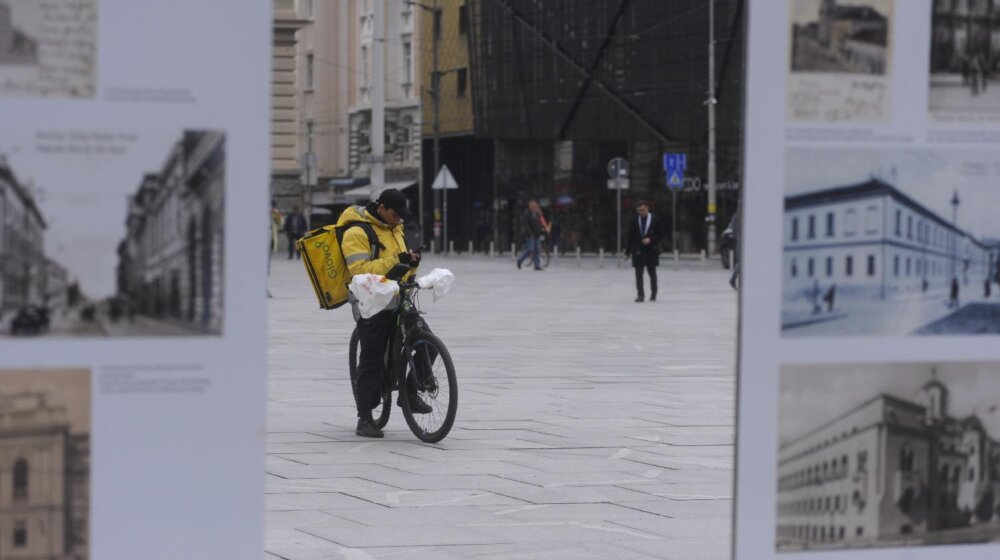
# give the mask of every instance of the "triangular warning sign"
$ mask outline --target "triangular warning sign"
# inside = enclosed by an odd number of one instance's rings
[[[671,186],[679,186],[683,184],[683,181],[681,177],[678,172],[674,171],[670,173],[668,180],[668,184]]]
[[[440,170],[432,185],[432,189],[438,190],[445,189],[457,189],[458,185],[447,166],[443,164]]]

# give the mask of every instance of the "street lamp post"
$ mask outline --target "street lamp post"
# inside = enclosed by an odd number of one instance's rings
[[[709,25],[708,68],[709,77],[708,82],[708,98],[706,102],[708,109],[708,167],[707,172],[708,186],[708,206],[707,210],[708,232],[708,254],[714,254],[716,249],[716,138],[715,107],[716,103],[715,92],[715,76],[714,15],[714,0],[709,0]]]

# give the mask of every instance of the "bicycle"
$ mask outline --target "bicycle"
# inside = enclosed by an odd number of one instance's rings
[[[440,339],[430,331],[426,323],[420,316],[417,294],[418,284],[412,282],[399,282],[399,294],[400,304],[396,322],[384,360],[382,379],[383,394],[380,403],[373,410],[373,418],[380,429],[387,425],[392,405],[392,392],[398,390],[404,418],[414,435],[424,442],[435,443],[445,438],[453,425],[457,412],[457,382],[454,365],[448,350]],[[357,372],[360,338],[359,331],[356,327],[352,334],[349,347],[349,368],[352,390],[356,403],[357,395]],[[417,415],[411,411],[406,377],[414,374],[418,393],[433,410],[426,414]]]

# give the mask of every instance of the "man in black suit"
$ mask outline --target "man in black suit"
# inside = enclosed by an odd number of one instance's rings
[[[636,204],[637,219],[632,222],[625,252],[626,257],[631,256],[633,266],[635,270],[637,295],[635,302],[644,302],[643,269],[647,270],[650,278],[650,301],[656,301],[657,283],[656,268],[659,263],[659,256],[662,233],[662,227],[659,219],[649,212],[649,206],[645,201],[641,201]]]

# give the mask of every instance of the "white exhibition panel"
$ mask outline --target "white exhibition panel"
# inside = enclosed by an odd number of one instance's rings
[[[992,229],[1000,198],[987,188],[1000,184],[1000,97],[992,98],[994,82],[984,92],[972,83],[978,78],[944,70],[931,57],[932,8],[941,3],[928,0],[750,0],[747,33],[744,229],[741,292],[735,550],[735,559],[987,559],[1000,555],[1000,544],[969,541],[1000,540],[998,516],[969,523],[968,512],[950,515],[971,503],[966,490],[949,490],[937,482],[944,452],[953,453],[962,477],[978,480],[973,499],[993,485],[988,474],[968,472],[967,440],[956,450],[932,432],[947,425],[972,434],[971,416],[981,419],[980,454],[996,450],[1000,424],[995,416],[1000,394],[992,379],[1000,377],[1000,348],[996,334],[973,334],[951,309],[952,277],[957,278],[962,303],[995,310],[1000,284],[993,283],[988,301],[974,253],[986,251],[995,262],[997,233]],[[885,49],[869,51],[885,57],[883,71],[858,70],[863,60],[847,57],[848,43],[832,54],[836,31],[825,40],[820,5],[841,9],[861,40],[880,41],[857,24],[875,11],[888,18]],[[953,421],[934,418],[927,391],[929,381],[940,381],[950,389]],[[905,226],[908,212],[929,231],[926,243],[912,256]],[[855,496],[853,486],[867,480],[870,470],[878,483]],[[936,252],[945,259],[922,270],[916,263]],[[956,220],[950,202],[954,191],[961,193]],[[846,207],[860,203],[857,227]],[[873,207],[871,225],[861,226],[866,208]],[[845,58],[860,65],[818,69],[823,64],[846,64]],[[868,452],[862,435],[879,434]],[[832,306],[823,298],[834,285],[837,295]],[[863,420],[869,406],[877,408],[876,420]],[[997,333],[995,317],[984,321],[987,331]],[[793,210],[804,210],[792,235]],[[815,235],[809,233],[808,213],[816,216]],[[911,259],[916,281],[906,282]],[[933,445],[943,450],[929,462]],[[905,515],[924,503],[922,514]],[[874,89],[885,97],[865,97]],[[815,13],[812,25],[802,13]]]
[[[1,0],[10,11],[0,10],[0,155],[15,180],[0,179],[0,210],[32,222],[45,221],[36,241],[21,242],[23,253],[44,251],[45,258],[2,277],[8,288],[0,305],[0,399],[15,389],[43,395],[35,415],[72,416],[89,401],[89,441],[73,448],[82,482],[50,482],[77,489],[71,504],[47,504],[72,511],[73,522],[44,529],[72,535],[74,551],[47,550],[41,552],[102,559],[259,558],[263,547],[263,504],[266,379],[266,333],[264,228],[268,201],[272,3],[261,0],[179,0],[159,3],[128,0]],[[89,394],[74,402],[31,380],[66,371],[89,371]],[[24,307],[41,303],[52,309],[49,331],[13,336],[10,320]],[[13,546],[38,547],[41,523],[27,519],[19,546],[5,533],[0,544],[0,557]],[[70,422],[69,435],[88,441]],[[8,253],[8,263],[25,254]]]

